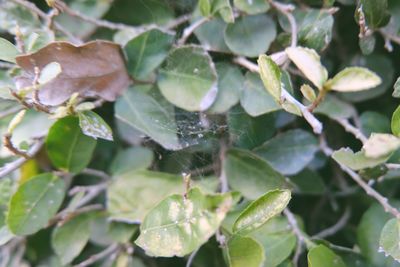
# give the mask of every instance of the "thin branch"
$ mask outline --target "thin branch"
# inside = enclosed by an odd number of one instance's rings
[[[399,210],[398,210],[389,203],[387,198],[383,196],[362,179],[358,174],[348,167],[344,165],[337,162],[340,168],[350,176],[367,194],[375,199],[379,202],[386,212],[390,213],[395,217],[400,219],[400,214]],[[325,154],[326,155],[330,157],[332,155],[333,151],[327,144],[325,139],[321,137],[320,140],[320,145],[321,149]]]
[[[191,25],[184,29],[182,36],[178,41],[178,45],[182,45],[186,43],[187,40],[192,34],[196,29],[208,21],[209,21],[209,19],[208,17],[204,17],[192,23]]]
[[[200,248],[201,247],[197,248],[194,252],[191,253],[189,257],[185,266],[187,267],[191,267],[193,261]]]
[[[272,5],[270,6],[272,6],[281,13],[286,16],[290,24],[291,30],[291,47],[296,47],[297,45],[297,24],[295,18],[292,13],[293,12],[295,8],[293,5],[289,4],[285,4],[270,0],[267,1]]]
[[[308,110],[308,108],[297,100],[283,88],[281,90],[281,98],[286,101],[294,105],[299,108],[303,116],[313,129],[314,133],[319,134],[323,133],[322,132],[323,126],[321,122]],[[259,72],[259,68],[257,65],[243,57],[238,57],[233,60],[236,64],[243,66],[253,72]]]
[[[84,174],[93,176],[98,177],[104,180],[110,180],[113,178],[105,172],[99,170],[87,168],[86,168],[80,172],[82,173],[80,174]]]
[[[89,186],[77,186],[73,188],[69,191],[69,195],[71,196],[76,194],[80,192],[86,192],[86,195],[75,205],[75,209],[83,206],[87,204],[101,193],[107,188],[108,184],[108,182],[98,184]]]
[[[28,159],[33,157],[39,152],[42,147],[45,141],[41,139],[36,142],[27,152],[27,154],[28,158],[20,158],[12,162],[8,163],[7,163],[1,168],[0,169],[0,179],[14,171],[24,164]]]
[[[394,35],[388,32],[381,29],[379,32],[381,34],[385,41],[385,48],[390,52],[394,51],[393,50],[393,48],[391,42],[395,43],[399,45],[400,45],[400,36]]]
[[[74,267],[83,267],[90,266],[94,263],[109,256],[114,253],[118,251],[120,247],[119,246],[118,244],[112,244],[104,250],[97,254],[91,256],[86,260],[78,264],[73,266]]]
[[[364,144],[368,139],[361,131],[361,130],[352,125],[347,119],[335,119],[339,124],[343,126],[346,131],[354,135],[354,137],[361,141]]]
[[[345,211],[341,217],[335,224],[330,227],[325,229],[311,237],[313,239],[317,238],[322,239],[331,236],[335,234],[343,228],[347,223],[350,218],[351,212],[351,210],[349,206],[347,206]]]

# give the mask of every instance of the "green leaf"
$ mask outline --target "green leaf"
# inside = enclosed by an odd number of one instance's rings
[[[290,183],[291,181],[294,185],[294,192],[306,195],[321,195],[325,193],[326,192],[326,188],[324,182],[322,178],[318,173],[318,172],[308,169],[304,169],[303,171],[299,173],[294,176],[290,177]]]
[[[373,72],[365,68],[359,67],[348,67],[340,72],[333,78],[328,81],[325,86],[331,90],[342,92],[349,92],[360,91],[370,89],[375,87],[381,84],[381,78]]]
[[[268,16],[261,14],[263,15],[243,16],[236,20],[235,23],[229,24],[226,28],[224,37],[226,43],[230,50],[236,54],[248,57],[258,57],[259,55],[267,52],[272,42],[276,36],[276,26],[274,21]]]
[[[229,267],[259,267],[263,266],[263,262],[265,261],[264,250],[260,243],[254,239],[250,237],[234,236],[228,242],[227,247],[229,263]]]
[[[392,94],[393,97],[400,98],[400,77],[398,77],[394,85],[394,90]]]
[[[283,216],[277,216],[268,221],[265,225],[250,234],[250,236],[256,240],[264,247],[265,257],[264,267],[273,267],[277,266],[290,256],[296,246],[296,237],[288,223],[287,219]]]
[[[135,170],[137,171],[126,172],[116,177],[108,188],[107,191],[107,208],[110,214],[112,220],[131,223],[137,223],[142,221],[145,216],[156,204],[169,195],[177,193],[183,193],[183,188],[182,179],[180,176],[164,173],[141,170]]]
[[[29,235],[34,233],[47,226],[49,220],[55,215],[63,200],[65,192],[65,185],[63,181],[56,176],[48,173],[36,176],[21,185],[11,199],[9,209],[7,216],[7,224],[12,233],[19,235]]]
[[[128,72],[136,79],[140,80],[147,79],[150,74],[165,60],[172,45],[174,37],[173,35],[163,32],[157,29],[152,29],[135,37],[126,44],[124,48],[127,56],[127,64]]]
[[[119,151],[113,160],[110,166],[110,172],[113,176],[120,175],[127,172],[142,169],[146,169],[150,167],[153,162],[154,158],[153,151],[148,148],[142,147],[131,147],[124,150]]]
[[[239,68],[225,63],[216,64],[216,68],[218,75],[218,91],[216,99],[212,106],[207,110],[207,113],[224,113],[228,111],[231,107],[238,103],[240,96],[240,94],[244,86],[244,77]]]
[[[340,148],[342,149],[336,151],[332,153],[332,158],[339,163],[344,165],[354,170],[360,170],[362,169],[374,167],[379,165],[387,161],[390,156],[390,154],[377,158],[370,158],[366,156],[363,150],[360,151],[355,153],[349,148]]]
[[[115,117],[119,120],[125,123],[131,127],[144,133],[150,137],[155,141],[167,149],[177,150],[181,147],[177,135],[177,128],[172,107],[168,104],[157,100],[151,96],[142,92],[135,87],[127,90],[117,101],[115,105]]]
[[[389,133],[391,132],[390,127],[390,122],[389,118],[385,115],[377,112],[371,111],[365,111],[367,112],[363,112],[360,116],[361,129],[365,136],[369,136],[373,133]]]
[[[251,15],[253,15],[267,12],[269,10],[270,6],[265,0],[250,0],[252,1],[246,0],[234,0],[234,6],[239,10]]]
[[[379,203],[374,203],[363,215],[358,226],[357,231],[357,242],[360,248],[362,254],[372,266],[392,267],[396,267],[400,266],[400,264],[390,257],[385,257],[384,253],[379,252],[379,242],[382,230],[384,226],[392,217],[392,215],[384,211],[383,207]],[[398,207],[399,202],[394,202],[395,206]]]
[[[322,89],[323,85],[327,81],[328,75],[327,71],[321,63],[319,55],[312,49],[301,47],[290,47],[285,50],[289,58],[306,77],[309,80],[319,89]]]
[[[224,32],[226,27],[226,23],[222,19],[218,18],[214,18],[199,26],[194,32],[197,38],[200,42],[207,50],[220,52],[229,53],[230,51],[225,42],[224,37]]]
[[[373,133],[365,143],[364,142],[363,148],[365,156],[369,158],[373,158],[375,159],[387,156],[396,150],[400,147],[400,139],[395,136],[388,134]]]
[[[340,256],[336,255],[332,250],[323,245],[318,245],[310,250],[307,255],[308,261],[308,266],[311,267],[346,267],[345,263],[343,261]]]
[[[65,223],[55,228],[52,235],[51,243],[54,250],[59,257],[63,266],[73,261],[83,250],[87,243],[89,239],[90,233],[90,215],[86,214],[82,214],[84,215],[79,215],[69,220]]]
[[[260,69],[260,76],[267,91],[273,96],[275,100],[279,101],[281,98],[281,73],[280,69],[276,63],[269,57],[265,55],[260,55],[258,59],[258,65]]]
[[[388,1],[386,0],[360,0],[357,7],[356,14],[356,19],[359,20],[357,12],[360,8],[364,15],[366,23],[366,26],[371,29],[377,29],[384,26],[388,23],[390,19],[390,15],[388,11]]]
[[[3,38],[0,38],[0,60],[8,61],[9,62],[16,63],[15,58],[19,53],[17,48],[10,42],[7,40]]]
[[[285,187],[285,179],[281,174],[276,171],[265,161],[249,151],[237,149],[231,149],[227,152],[223,166],[226,175],[227,175],[230,186],[235,190],[240,192],[243,196],[249,199],[256,199],[268,191]]]
[[[204,195],[198,188],[191,189],[185,199],[182,195],[173,195],[168,197],[162,201],[147,214],[140,228],[140,235],[135,243],[142,248],[150,255],[163,257],[182,256],[189,254],[204,243],[216,232],[229,209],[232,204],[232,198],[231,194],[212,195]]]
[[[111,141],[113,141],[113,137],[111,128],[110,127],[99,115],[92,111],[85,111],[78,114],[79,118],[79,124],[82,130],[83,134],[94,138],[95,139],[99,138]]]
[[[212,12],[215,13],[219,12],[218,13],[225,22],[229,23],[233,23],[235,20],[235,19],[232,8],[230,4],[230,0],[212,0]]]
[[[213,0],[199,0],[199,8],[201,13],[204,17],[208,17],[211,13],[211,1]]]
[[[399,229],[400,225],[399,219],[395,218],[393,218],[386,223],[381,232],[381,234],[379,242],[380,248],[379,247],[379,252],[384,252],[386,256],[390,255],[392,257],[398,262],[400,261],[400,233]]]
[[[228,116],[228,123],[230,139],[234,145],[241,148],[252,149],[260,145],[267,140],[273,136],[275,132],[275,118],[274,113],[269,113],[256,117],[252,117],[245,112],[242,107],[236,106],[229,111]]]
[[[244,88],[241,93],[240,102],[242,106],[246,111],[250,115],[254,117],[281,109],[281,108],[276,102],[270,94],[265,90],[262,82],[258,74],[250,72],[247,72],[245,81]]]
[[[318,141],[312,134],[300,129],[295,129],[281,134],[273,138],[254,150],[255,153],[259,155],[270,163],[272,167],[283,174],[290,175],[296,174],[306,167],[310,163],[318,149]]]
[[[316,108],[314,112],[319,114],[323,114],[331,118],[336,119],[347,119],[353,117],[351,116],[355,116],[356,112],[355,108],[351,105],[341,100],[335,96],[333,95],[328,94],[318,107]]]
[[[291,192],[288,190],[274,190],[268,192],[259,198],[249,204],[244,211],[240,214],[238,218],[235,222],[233,228],[234,233],[244,234],[249,233],[259,228],[267,222],[268,220],[282,212],[285,209],[291,198]]]
[[[394,112],[392,116],[391,125],[391,129],[394,135],[398,137],[400,137],[400,106],[398,106],[396,110]]]
[[[79,120],[77,117],[69,116],[59,120],[51,127],[46,140],[46,148],[49,157],[54,166],[62,170],[73,173],[77,173],[84,169],[89,163],[96,145],[96,140],[83,134],[79,125]]]
[[[165,67],[159,70],[158,85],[161,92],[167,100],[176,106],[189,111],[203,111],[209,108],[213,103],[217,95],[218,90],[217,85],[217,74],[211,58],[206,51],[199,47],[188,46],[176,48],[169,54]]]

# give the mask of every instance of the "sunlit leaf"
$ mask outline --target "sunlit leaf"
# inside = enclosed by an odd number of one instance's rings
[[[374,158],[374,159],[386,156],[391,153],[395,151],[396,149],[400,147],[400,139],[395,136],[388,134],[373,133],[369,138],[364,144],[363,147],[365,155],[369,158]]]
[[[254,238],[248,237],[237,236],[230,239],[227,244],[228,256],[230,267],[258,267],[263,266],[264,259],[264,250],[262,246]]]
[[[345,92],[358,91],[370,89],[375,87],[381,84],[381,78],[371,71],[365,68],[357,67],[350,67],[345,69],[340,72],[333,78],[326,83],[326,87],[332,90],[337,91]]]
[[[332,158],[337,161],[337,162],[346,166],[354,170],[360,170],[362,169],[374,167],[385,162],[390,156],[390,153],[389,155],[385,155],[381,157],[375,158],[370,158],[366,156],[364,151],[362,150],[358,152],[354,153],[350,148],[340,148],[342,149],[336,151],[332,154]]]
[[[308,259],[308,266],[311,267],[322,267],[320,266],[329,267],[346,267],[346,266],[342,259],[331,250],[330,249],[323,245],[318,245],[310,250],[307,255]]]

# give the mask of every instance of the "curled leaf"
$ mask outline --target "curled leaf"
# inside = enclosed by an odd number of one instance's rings
[[[42,72],[46,70],[46,66],[53,62],[57,62],[60,66],[62,71],[59,75],[50,81],[39,90],[39,99],[43,104],[52,106],[61,104],[70,98],[73,93],[78,93],[82,97],[98,97],[108,101],[113,101],[127,88],[130,83],[130,79],[127,73],[123,56],[119,45],[106,41],[93,41],[80,46],[75,46],[66,42],[54,42],[34,53],[16,57],[16,63],[25,71],[22,75],[16,78],[16,83],[18,90],[32,85],[35,77],[35,66]]]

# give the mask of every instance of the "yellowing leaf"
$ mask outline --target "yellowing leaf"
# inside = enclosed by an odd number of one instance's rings
[[[394,151],[400,147],[400,139],[390,134],[386,134],[374,133],[371,136],[364,145],[363,148],[365,152],[365,155],[370,158],[378,158],[389,154]]]
[[[328,77],[327,71],[321,63],[319,55],[312,49],[301,47],[290,47],[285,50],[287,54],[290,59],[299,69],[318,89],[322,89],[323,85],[326,81]]]
[[[360,91],[370,89],[375,87],[381,84],[381,79],[378,75],[371,71],[365,68],[359,67],[350,67],[344,69],[326,83],[326,87],[330,89],[335,91],[346,92]]]

